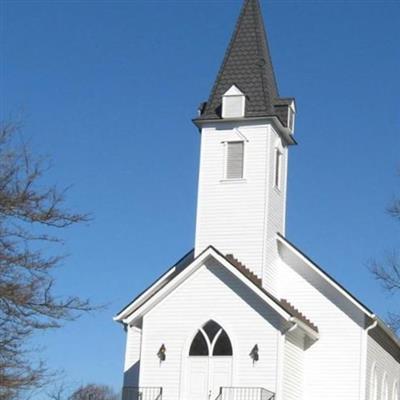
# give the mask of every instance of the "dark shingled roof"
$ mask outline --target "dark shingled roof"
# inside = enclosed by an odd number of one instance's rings
[[[236,85],[246,96],[246,104],[245,117],[277,116],[286,127],[287,117],[287,105],[291,103],[294,99],[279,99],[278,90],[265,31],[259,0],[246,0],[240,14],[236,27],[208,101],[202,108],[201,114],[196,120],[221,119],[221,112],[222,96],[232,85]]]

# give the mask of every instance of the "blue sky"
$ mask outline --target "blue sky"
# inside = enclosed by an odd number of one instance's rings
[[[51,156],[54,166],[46,178],[46,182],[73,185],[68,198],[68,206],[94,214],[94,222],[65,232],[66,246],[61,250],[71,254],[56,274],[59,294],[74,293],[108,305],[108,309],[84,317],[60,330],[37,337],[35,343],[46,347],[41,352],[53,369],[64,369],[67,383],[101,382],[120,388],[122,380],[124,336],[122,327],[112,322],[112,315],[193,246],[199,148],[199,134],[191,122],[199,103],[207,98],[237,18],[241,1],[3,1],[1,5],[1,71],[0,90],[1,118],[16,117],[24,121],[24,135],[30,139],[34,152]],[[384,317],[388,309],[394,310],[399,301],[383,293],[366,269],[367,261],[399,245],[400,227],[384,213],[386,205],[400,189],[396,172],[400,166],[400,133],[399,92],[400,52],[398,48],[400,1],[299,1],[262,1],[275,70],[282,96],[296,96],[298,110],[296,136],[300,146],[291,149],[289,167],[287,237],[368,305]]]

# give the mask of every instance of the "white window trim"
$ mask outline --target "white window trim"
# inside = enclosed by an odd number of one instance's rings
[[[224,119],[228,119],[243,118],[245,115],[246,100],[246,96],[242,93],[238,87],[234,85],[233,85],[223,94],[222,99],[222,118]],[[240,115],[228,116],[226,114],[226,99],[229,98],[236,98],[234,97],[242,99],[241,100],[241,113]]]
[[[283,156],[283,150],[278,146],[275,147],[274,155],[274,159],[273,184],[274,188],[278,191],[281,192],[282,188],[282,178]]]

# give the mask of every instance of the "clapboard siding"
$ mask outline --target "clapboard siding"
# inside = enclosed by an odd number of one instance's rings
[[[376,368],[378,379],[378,400],[382,399],[382,384],[384,376],[386,373],[389,387],[389,399],[392,400],[400,400],[400,399],[392,399],[395,384],[400,382],[400,363],[393,358],[375,339],[368,335],[367,344],[367,349],[366,394],[367,394],[366,399],[375,400],[371,398],[371,375],[374,365]]]
[[[281,279],[280,296],[286,298],[299,309],[318,326],[321,338],[305,351],[304,399],[309,400],[352,400],[359,399],[361,386],[361,359],[362,355],[361,344],[363,329],[336,305],[311,283],[313,279],[307,280],[291,267],[281,262],[279,270]]]
[[[140,361],[141,344],[141,340],[142,330],[134,326],[127,326],[126,347],[125,355],[124,374],[124,386],[138,386],[139,379]]]
[[[276,233],[285,234],[285,229],[286,197],[288,148],[283,146],[278,134],[277,134],[271,126],[271,133],[269,137],[268,154],[269,159],[267,173],[268,185],[266,207],[266,215],[264,260],[263,277],[263,284],[266,289],[275,294],[277,294],[279,259],[276,240]],[[281,153],[281,164],[280,183],[279,188],[275,188],[275,182],[276,152],[278,148]]]
[[[187,356],[191,340],[198,329],[209,319],[214,319],[224,328],[230,337],[233,347],[233,386],[259,386],[275,391],[276,387],[278,348],[280,333],[277,328],[281,322],[279,317],[260,299],[237,278],[213,261],[212,264],[202,267],[145,316],[143,322],[142,352],[140,382],[141,386],[162,386],[164,390],[163,400],[188,400],[181,396],[180,386],[185,387],[185,375]],[[254,364],[249,354],[256,343],[259,347],[260,360]],[[158,350],[163,343],[166,347],[166,362],[160,363],[156,355]]]
[[[295,332],[291,332],[286,335],[284,355],[283,384],[283,400],[296,400],[303,399],[304,373],[304,339],[303,335],[300,335]]]
[[[256,125],[235,125],[227,124],[216,127],[207,127],[202,129],[196,230],[195,251],[197,255],[211,244],[225,254],[231,253],[261,278],[269,290],[275,293],[276,271],[276,244],[274,240],[276,232],[283,232],[285,206],[287,150],[282,151],[282,183],[280,193],[274,187],[274,176],[275,164],[274,149],[280,138],[269,123]],[[244,175],[242,180],[224,180],[226,142],[244,140]]]

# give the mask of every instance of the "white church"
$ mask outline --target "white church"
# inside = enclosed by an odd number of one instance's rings
[[[285,237],[285,223],[288,150],[295,143],[294,132],[296,107],[294,99],[279,96],[258,0],[245,0],[234,32],[208,101],[202,104],[194,121],[201,134],[201,143],[195,240],[194,248],[113,318],[124,325],[127,334],[123,397],[127,400],[400,400],[400,340],[377,316]]]

